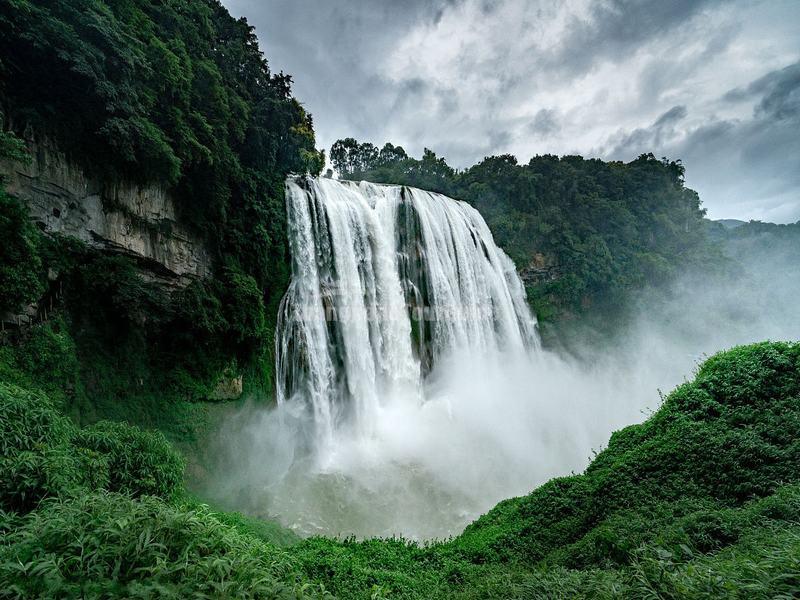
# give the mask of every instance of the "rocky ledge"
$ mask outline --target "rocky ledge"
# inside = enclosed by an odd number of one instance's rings
[[[25,202],[33,219],[44,232],[72,236],[99,250],[126,254],[138,260],[143,275],[171,287],[183,287],[193,279],[205,277],[211,270],[209,253],[201,240],[190,232],[177,221],[175,205],[167,190],[157,185],[142,185],[121,181],[109,185],[86,175],[82,169],[70,163],[61,152],[48,143],[29,143],[31,159],[30,164],[0,163],[0,171],[5,175],[7,191]]]

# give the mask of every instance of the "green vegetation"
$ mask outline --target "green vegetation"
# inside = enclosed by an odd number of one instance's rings
[[[184,496],[178,484],[182,463],[163,438],[120,423],[80,429],[58,412],[46,396],[7,384],[0,385],[2,463],[0,585],[7,597],[225,597],[458,598],[719,598],[790,598],[800,589],[800,355],[800,344],[762,343],[722,352],[703,363],[694,380],[678,387],[647,422],[618,431],[583,474],[553,480],[524,497],[505,500],[453,539],[423,546],[398,539],[357,541],[316,538],[300,541],[270,525],[246,517],[218,512]]]
[[[25,513],[33,509],[45,498],[73,495],[82,491],[98,489],[125,493],[132,497],[147,494],[169,499],[175,495],[182,482],[184,461],[159,433],[143,431],[135,427],[121,423],[99,423],[84,429],[77,428],[70,419],[59,412],[47,396],[0,382],[0,399],[4,420],[0,430],[2,451],[0,494],[3,510]]]
[[[5,518],[1,525],[6,532],[0,552],[0,577],[6,597],[129,598],[300,598],[325,596],[318,589],[302,581],[289,557],[278,548],[223,524],[206,508],[189,509],[164,503],[151,496],[136,500],[114,493],[96,492],[73,499],[49,501],[33,514],[21,519]]]
[[[0,236],[4,241],[4,250],[0,257],[0,289],[4,290],[0,298],[0,313],[10,312],[39,298],[43,290],[43,285],[40,277],[41,269],[41,262],[38,252],[38,234],[28,220],[27,210],[15,199],[0,190]]]
[[[714,259],[707,245],[706,230],[698,194],[684,186],[684,168],[680,162],[643,155],[630,163],[608,162],[576,156],[536,156],[523,166],[511,155],[492,156],[463,171],[456,170],[427,148],[421,159],[409,158],[402,148],[387,144],[379,151],[374,145],[349,138],[334,143],[329,156],[341,177],[413,186],[442,193],[472,203],[483,215],[499,246],[514,260],[528,288],[528,295],[542,325],[579,316],[607,329],[635,290],[664,284],[682,269]]]
[[[17,310],[24,305],[38,299],[43,290],[41,278],[41,261],[38,250],[38,233],[28,219],[27,209],[15,199],[7,194],[3,188],[4,179],[0,174],[0,238],[5,242],[0,258],[0,315]],[[29,158],[25,152],[23,142],[12,133],[0,131],[0,160],[12,160],[25,163]]]
[[[121,423],[100,423],[81,429],[57,411],[47,396],[0,382],[0,411],[5,416],[0,424],[0,527],[3,534],[0,546],[0,586],[4,597],[144,597],[278,597],[293,598],[319,595],[313,586],[303,585],[298,571],[286,554],[264,539],[292,542],[292,536],[242,516],[221,514],[186,498],[181,485],[184,461],[161,435]]]
[[[196,411],[180,404],[207,397],[217,378],[227,369],[258,374],[248,379],[254,393],[268,394],[272,385],[261,365],[271,363],[272,337],[277,306],[288,282],[289,262],[284,209],[284,179],[289,172],[320,172],[325,156],[315,150],[312,119],[291,95],[291,77],[271,73],[247,21],[234,19],[218,1],[71,0],[55,3],[42,0],[11,0],[0,5],[0,110],[4,132],[0,138],[0,161],[24,161],[24,146],[19,139],[52,142],[89,175],[112,186],[120,180],[165,185],[176,202],[180,222],[204,240],[213,257],[213,276],[176,293],[141,278],[141,266],[128,257],[102,255],[73,241],[42,236],[27,220],[17,201],[0,192],[0,233],[7,242],[0,254],[0,312],[15,311],[49,293],[48,272],[59,279],[49,284],[63,290],[58,331],[71,339],[79,356],[81,389],[72,394],[72,410],[87,422],[105,417],[132,419],[148,426],[165,425],[181,431],[192,419],[181,413]],[[28,340],[11,335],[3,343],[24,347]],[[183,436],[180,431],[169,432],[175,440]]]

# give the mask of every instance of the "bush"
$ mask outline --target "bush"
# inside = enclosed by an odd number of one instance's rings
[[[171,598],[300,598],[325,596],[319,589],[303,584],[286,554],[272,546],[224,525],[203,508],[192,510],[171,506],[153,497],[135,499],[113,493],[94,493],[75,499],[51,501],[19,522],[0,542],[0,586],[6,597]]]
[[[137,427],[122,423],[103,421],[83,429],[77,433],[73,442],[76,447],[96,452],[108,459],[109,479],[107,489],[134,497],[142,495],[152,495],[167,499],[174,497],[181,487],[185,461],[171,446],[161,433],[141,430]]]
[[[47,396],[0,382],[0,445],[0,509],[24,512],[31,510],[44,498],[68,493],[81,485],[81,472],[79,459],[70,451],[69,443],[75,427],[70,420],[57,412]]]
[[[39,502],[45,498],[102,489],[124,493],[131,496],[152,495],[170,499],[180,491],[185,463],[183,459],[170,445],[161,433],[144,431],[123,423],[101,422],[81,430],[57,411],[47,396],[0,382],[0,451],[0,509],[24,513],[34,509]]]
[[[714,554],[681,556],[658,546],[643,547],[632,567],[621,570],[573,570],[560,567],[536,570],[519,585],[515,587],[513,597],[526,598],[560,598],[583,599],[589,598],[672,599],[690,598],[697,599],[738,598],[755,599],[794,598],[800,583],[797,559],[800,548],[800,527],[791,526],[780,530],[768,528],[752,533],[740,543],[724,551]]]
[[[579,540],[550,554],[548,561],[573,568],[614,567],[629,565],[634,561],[640,548],[649,545],[664,548],[677,556],[689,549],[693,555],[714,552],[738,542],[742,537],[760,529],[777,526],[781,523],[800,523],[800,484],[781,487],[774,495],[746,503],[741,508],[727,508],[713,501],[692,499],[654,505],[643,511],[635,509],[619,511],[595,527]]]
[[[58,413],[48,397],[43,394],[26,390],[16,386],[0,382],[0,413],[3,417],[0,421],[0,454],[7,456],[21,452],[40,450],[44,448],[66,444],[73,433],[74,426],[68,418]]]
[[[45,498],[69,495],[77,490],[82,482],[82,474],[80,462],[71,455],[66,445],[54,448],[46,448],[38,452],[24,451],[0,458],[0,505],[3,509],[24,513],[34,509]]]
[[[800,528],[795,525],[778,529],[766,528],[753,532],[736,545],[719,553],[697,557],[690,561],[682,561],[670,552],[657,547],[649,550],[633,566],[629,591],[625,592],[626,597],[643,598],[684,598],[703,599],[732,598],[760,599],[795,598],[800,585],[800,570],[797,565],[800,554]]]

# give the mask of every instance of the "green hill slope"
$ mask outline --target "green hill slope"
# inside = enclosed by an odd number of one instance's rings
[[[800,584],[800,344],[765,342],[717,354],[702,365],[694,380],[676,388],[647,422],[618,431],[583,474],[552,480],[524,497],[506,500],[471,525],[458,538],[423,546],[399,539],[358,541],[314,538],[280,548],[291,539],[273,537],[247,519],[217,513],[185,497],[175,482],[182,464],[161,438],[123,425],[100,425],[81,430],[65,420],[44,396],[5,384],[0,391],[5,422],[2,428],[2,542],[0,546],[0,585],[7,597],[146,597],[154,594],[163,597],[292,597],[333,595],[344,598],[501,598],[568,597],[646,598],[793,597]]]

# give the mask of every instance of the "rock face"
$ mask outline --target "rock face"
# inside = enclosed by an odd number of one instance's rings
[[[553,260],[540,253],[535,253],[528,265],[519,270],[519,274],[522,281],[528,285],[537,285],[557,280],[561,274],[560,268],[555,264]]]
[[[205,277],[211,270],[209,254],[204,244],[177,221],[174,201],[163,187],[122,182],[106,185],[86,175],[82,169],[68,162],[63,154],[48,143],[30,143],[29,148],[32,160],[30,164],[0,163],[0,171],[6,176],[6,190],[27,204],[32,218],[45,232],[73,236],[93,247],[106,251],[126,254],[136,259],[142,267],[143,275],[170,286],[183,287],[193,279]]]
[[[208,396],[207,400],[218,401],[234,400],[240,398],[243,392],[243,375],[235,373],[229,370],[226,370],[216,384],[214,388]]]

